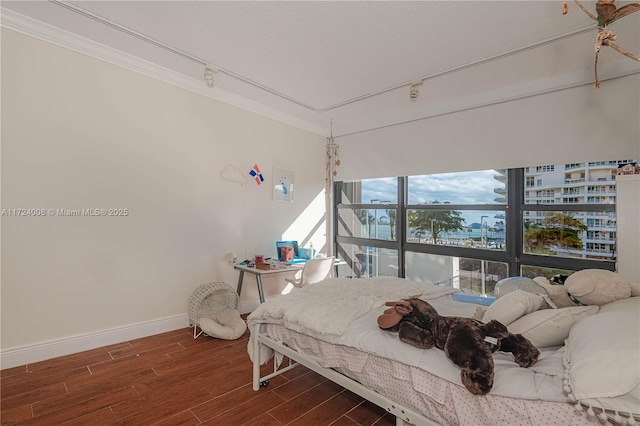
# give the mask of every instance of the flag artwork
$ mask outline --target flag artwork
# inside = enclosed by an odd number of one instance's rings
[[[249,175],[253,177],[254,178],[257,185],[260,185],[264,180],[264,178],[257,164],[254,164],[253,168],[250,170]]]

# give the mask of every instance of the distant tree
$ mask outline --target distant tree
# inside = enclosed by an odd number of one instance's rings
[[[385,210],[389,219],[390,235],[390,239],[393,240],[395,239],[394,233],[395,229],[396,219],[396,209],[387,209]]]
[[[550,212],[545,215],[540,224],[532,222],[525,222],[524,241],[525,250],[529,252],[542,253],[547,253],[551,252],[550,247],[554,246],[572,249],[582,249],[582,244],[581,233],[589,229],[587,226],[579,220],[570,215],[565,215],[561,213]]]
[[[461,215],[461,211],[451,210],[411,210],[408,214],[408,223],[409,227],[417,235],[423,235],[427,233],[431,234],[433,239],[433,243],[437,244],[441,234],[450,232],[459,231],[465,229],[464,225],[465,219]],[[439,204],[437,201],[433,204]]]
[[[368,239],[371,235],[371,228],[375,221],[375,217],[369,210],[365,209],[364,209],[360,211],[360,220],[363,225],[368,225],[367,233],[368,231],[367,237]]]

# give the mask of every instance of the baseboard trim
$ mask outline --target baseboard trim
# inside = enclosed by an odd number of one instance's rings
[[[167,317],[100,331],[53,340],[19,347],[4,349],[0,351],[0,368],[5,369],[51,359],[57,357],[93,349],[165,332],[171,331],[189,326],[188,315],[185,313]]]

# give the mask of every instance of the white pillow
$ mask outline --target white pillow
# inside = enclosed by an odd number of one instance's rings
[[[592,306],[576,306],[557,309],[549,309],[539,310],[524,316],[507,326],[508,330],[512,333],[517,334],[521,334],[525,337],[530,340],[533,345],[540,348],[558,346],[562,346],[565,340],[569,335],[572,326],[583,318],[598,313],[599,307],[594,305]]]
[[[601,307],[600,313],[585,319],[573,327],[566,342],[565,355],[565,375],[568,379],[568,385],[565,389],[569,392],[571,397],[585,405],[598,408],[597,413],[604,409],[617,410],[621,413],[633,413],[637,418],[640,414],[640,297],[632,297],[607,304]]]
[[[495,300],[486,310],[481,322],[487,323],[494,319],[506,326],[523,316],[540,309],[544,304],[544,299],[539,295],[524,291],[513,291]]]
[[[198,322],[201,329],[209,336],[227,340],[234,340],[243,335],[247,327],[246,323],[241,317],[237,310],[229,309],[217,313],[212,317],[205,317],[199,318]]]

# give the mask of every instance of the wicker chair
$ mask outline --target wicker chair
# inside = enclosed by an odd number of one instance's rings
[[[210,317],[217,313],[225,310],[238,308],[239,298],[235,290],[225,282],[211,282],[203,284],[196,289],[189,299],[188,315],[189,317],[189,326],[194,328],[194,339],[203,334],[203,330],[198,331],[199,318]]]

